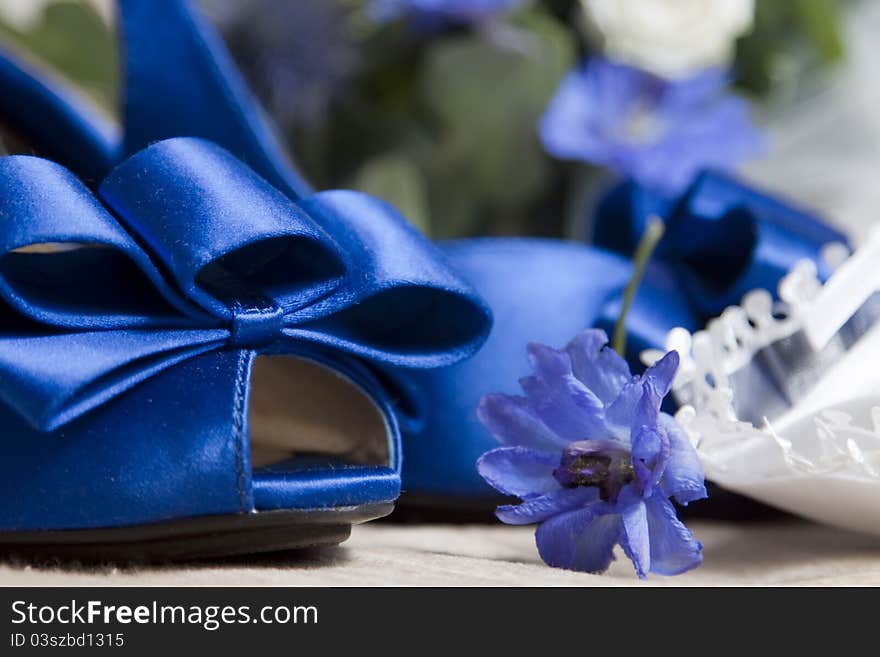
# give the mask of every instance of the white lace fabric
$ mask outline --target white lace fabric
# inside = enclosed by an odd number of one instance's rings
[[[676,416],[697,449],[706,477],[720,486],[815,521],[852,530],[880,535],[880,325],[873,327],[847,349],[831,339],[812,362],[818,372],[792,371],[810,384],[804,393],[782,412],[758,422],[747,422],[737,417],[737,393],[745,397],[762,388],[760,381],[748,386],[749,377],[758,376],[763,370],[755,367],[733,384],[731,376],[743,370],[760,350],[799,331],[808,335],[824,290],[835,289],[835,295],[847,293],[840,285],[830,288],[842,266],[824,287],[815,279],[815,269],[805,263],[798,266],[780,285],[781,302],[774,305],[766,290],[749,293],[741,306],[731,307],[695,335],[678,328],[669,333],[666,348],[680,352],[681,365],[672,390],[681,407]],[[642,358],[652,364],[661,352],[646,352]],[[849,260],[857,262],[859,251]],[[822,322],[836,320],[825,316]]]

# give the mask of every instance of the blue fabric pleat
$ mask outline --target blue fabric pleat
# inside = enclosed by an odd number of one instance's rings
[[[483,343],[490,327],[489,310],[473,290],[446,265],[443,256],[388,205],[357,193],[326,193],[294,203],[222,149],[201,139],[181,138],[156,143],[115,168],[100,188],[106,209],[65,168],[27,155],[0,158],[0,298],[9,310],[0,317],[0,397],[36,427],[54,430],[164,369],[212,349],[228,347],[265,348],[277,344],[354,354],[374,364],[420,368],[443,366],[470,356]]]
[[[289,161],[219,37],[184,0],[118,0],[125,52],[124,153],[129,156],[156,141],[179,136],[200,137],[220,144],[274,185],[295,197],[308,196],[311,190]]]

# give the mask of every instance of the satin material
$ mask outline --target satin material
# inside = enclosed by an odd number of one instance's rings
[[[559,347],[589,326],[598,326],[610,333],[619,314],[622,291],[632,276],[631,264],[620,256],[577,244],[548,240],[508,238],[454,241],[442,245],[456,269],[469,279],[493,309],[496,322],[488,341],[475,357],[454,366],[425,372],[395,372],[407,380],[419,415],[402,420],[405,432],[404,491],[437,504],[490,499],[494,494],[477,473],[474,464],[481,454],[497,446],[497,442],[480,424],[475,414],[480,397],[489,392],[521,394],[517,381],[531,371],[526,356],[526,344],[535,341]],[[638,293],[628,322],[630,354],[635,355],[645,347],[662,344],[668,328],[679,325],[694,330],[696,323],[685,299],[678,290],[676,282],[662,268],[651,271]]]
[[[850,244],[845,234],[830,227],[818,216],[717,172],[707,171],[700,175],[680,198],[669,199],[631,183],[625,183],[612,190],[600,204],[595,221],[595,240],[597,244],[626,255],[633,252],[651,214],[666,220],[667,229],[655,256],[674,270],[695,306],[705,318],[716,316],[727,306],[739,303],[746,293],[754,289],[767,289],[775,294],[780,280],[798,261],[806,259],[815,263],[820,279],[825,281],[832,272],[821,256],[823,247],[830,243]]]
[[[324,192],[296,205],[217,146],[197,139],[182,138],[154,144],[121,165],[104,181],[100,192],[115,218],[68,172],[52,162],[22,155],[0,159],[0,193],[7,218],[0,226],[0,296],[18,316],[0,319],[0,397],[38,429],[54,430],[164,369],[205,352],[229,346],[254,348],[279,343],[334,349],[385,365],[434,368],[465,358],[479,348],[490,326],[489,312],[470,287],[444,266],[442,256],[388,205],[355,192]],[[25,248],[46,244],[86,245],[78,249],[47,253],[21,252]]]
[[[35,429],[8,406],[0,405],[0,420],[4,427],[4,455],[0,462],[0,530],[57,530],[125,526],[191,517],[283,509],[314,509],[393,501],[400,494],[399,431],[378,383],[362,366],[341,356],[332,357],[311,352],[308,356],[348,377],[377,403],[387,419],[391,458],[387,466],[347,468],[333,462],[323,466],[251,469],[249,459],[247,403],[251,367],[256,351],[225,349],[196,356],[158,374],[84,416],[50,433]]]
[[[474,459],[495,443],[477,423],[474,410],[479,396],[488,391],[514,392],[516,379],[526,373],[525,344],[532,339],[559,346],[588,325],[610,328],[620,309],[621,291],[633,272],[625,259],[593,248],[550,241],[518,240],[477,240],[443,245],[454,265],[488,301],[497,317],[490,339],[476,357],[454,366],[419,372],[384,364],[383,381],[406,428],[405,488],[415,494],[440,498],[482,498],[490,491],[475,474]],[[621,253],[630,251],[641,234],[646,217],[656,213],[668,220],[669,230],[660,251],[665,263],[652,266],[627,321],[631,362],[641,348],[662,346],[666,330],[678,325],[696,329],[704,317],[745,285],[757,282],[775,288],[775,274],[794,257],[806,253],[815,259],[828,229],[801,231],[795,210],[785,221],[786,207],[778,203],[770,212],[773,201],[739,185],[706,185],[685,200],[659,198],[643,190],[624,188],[608,198],[600,217],[600,241]],[[205,137],[227,148],[294,201],[310,196],[309,187],[290,165],[219,39],[184,0],[119,0],[126,56],[125,153],[130,155],[153,141],[184,135]],[[301,236],[316,255],[311,263],[324,277],[294,269],[299,292],[312,303],[297,310],[299,318],[315,315],[308,328],[319,330],[330,347],[348,349],[339,321],[356,324],[370,346],[411,335],[409,326],[384,335],[364,324],[411,302],[405,293],[380,294],[371,312],[324,314],[317,285],[333,286],[333,270],[314,236]],[[215,319],[229,307],[210,295],[210,285],[199,285],[200,260],[170,264],[187,292],[186,299]],[[279,313],[270,309],[250,319],[233,313],[232,341],[253,341],[278,332]],[[186,212],[174,215],[184,226],[165,224],[141,227],[159,254],[166,248],[162,235],[186,234]],[[350,227],[333,223],[333,213],[314,209],[308,199],[296,206],[324,219],[320,224],[336,242]],[[740,230],[719,207],[739,210],[744,204],[752,209],[748,231]],[[380,227],[368,236],[359,233],[357,243],[381,245],[388,238]],[[116,193],[111,186],[107,197],[129,208],[122,185]],[[324,207],[345,208],[352,197],[338,196]],[[371,202],[355,204],[369,226]],[[756,276],[743,275],[739,267],[754,260]],[[432,339],[441,339],[445,331],[439,327]],[[265,287],[273,276],[257,277]],[[308,332],[296,336],[310,341]]]
[[[156,143],[119,165],[99,187],[103,203],[61,165],[31,156],[0,157],[0,298],[5,307],[0,319],[0,415],[6,426],[1,476],[0,530],[81,529],[146,523],[182,517],[290,508],[328,508],[396,500],[400,490],[400,432],[386,390],[364,364],[425,368],[447,365],[469,356],[483,343],[492,320],[484,303],[447,265],[444,256],[384,202],[353,192],[323,192],[294,203],[218,146],[200,139],[182,138]],[[346,376],[376,403],[386,420],[390,458],[386,466],[354,467],[334,461],[250,471],[247,406],[252,360],[257,354],[294,355],[319,362]]]
[[[155,141],[178,136],[196,136],[216,142],[234,154],[272,184],[296,198],[310,195],[311,188],[296,171],[265,119],[220,38],[184,0],[118,0],[125,53],[124,152],[128,156]]]
[[[243,431],[236,427],[237,379],[242,354],[228,351],[206,354],[160,374],[86,416],[54,432],[37,431],[9,406],[0,405],[0,419],[4,427],[4,455],[0,462],[0,528],[6,530],[79,529],[128,525],[192,516],[242,512],[253,508],[249,466]]]
[[[10,52],[0,47],[0,120],[13,127],[16,133],[23,138],[41,154],[73,170],[91,186],[100,182],[118,160],[121,153],[120,136],[116,127],[95,109],[88,106],[83,99],[48,77]]]

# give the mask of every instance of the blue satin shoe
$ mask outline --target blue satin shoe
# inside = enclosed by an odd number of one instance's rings
[[[489,326],[489,313],[470,288],[447,267],[437,251],[385,203],[355,192],[323,192],[294,203],[218,146],[200,139],[180,138],[156,143],[122,162],[103,180],[95,197],[69,170],[48,160],[27,156],[0,157],[0,304],[0,415],[6,440],[0,466],[0,549],[20,553],[93,559],[179,559],[285,549],[343,541],[351,525],[388,514],[400,492],[400,433],[388,394],[373,367],[439,367],[467,357],[481,345]]]
[[[548,239],[488,238],[449,242],[441,245],[457,270],[477,289],[492,308],[495,324],[487,342],[475,356],[456,365],[430,372],[396,371],[397,376],[408,383],[410,406],[399,411],[404,431],[404,501],[423,507],[476,511],[494,508],[498,498],[473,467],[478,457],[498,444],[477,420],[476,409],[481,396],[490,392],[519,393],[517,381],[529,371],[525,347],[531,341],[562,346],[589,325],[612,331],[621,310],[622,291],[632,276],[632,266],[627,260],[615,254],[577,244]],[[695,325],[692,312],[667,269],[650,266],[628,316],[628,352],[634,360],[643,349],[663,344],[669,327]]]
[[[653,212],[670,221],[660,260],[652,264],[627,321],[628,359],[635,364],[641,349],[662,347],[667,331],[676,326],[697,329],[722,299],[733,295],[738,280],[774,289],[779,276],[804,253],[816,260],[823,244],[841,237],[828,229],[793,231],[795,224],[766,221],[773,202],[757,208],[746,236],[755,234],[756,226],[773,239],[745,239],[733,221],[749,188],[705,185],[684,199],[665,199],[627,188],[609,196],[599,220],[609,234],[599,238],[610,250],[550,240],[506,239],[468,240],[439,244],[453,267],[490,303],[496,323],[484,347],[471,360],[426,372],[381,362],[374,370],[393,394],[394,411],[404,432],[404,489],[409,499],[446,507],[494,505],[494,493],[475,472],[475,458],[496,444],[476,420],[477,400],[487,392],[512,392],[518,378],[528,371],[523,348],[529,340],[561,345],[589,325],[610,329],[619,312],[622,290],[633,274],[626,255],[640,235],[644,220]],[[196,136],[218,143],[244,161],[294,201],[312,193],[272,133],[219,38],[184,1],[119,0],[121,22],[126,48],[124,134],[121,144],[97,149],[124,157],[155,141],[182,135]],[[726,255],[723,268],[712,265],[719,253]],[[757,246],[783,244],[783,250]],[[760,275],[743,275],[737,266]],[[718,214],[719,202],[729,210]]]

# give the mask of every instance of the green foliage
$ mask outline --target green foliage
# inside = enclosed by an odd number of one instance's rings
[[[745,90],[764,95],[779,87],[796,83],[798,77],[843,59],[845,52],[841,15],[846,3],[839,0],[766,0],[755,2],[756,10],[754,31],[740,41],[737,54],[737,82]]]
[[[351,187],[385,200],[392,204],[420,230],[427,232],[430,228],[426,182],[424,177],[412,161],[404,154],[389,153],[384,155],[373,157],[360,168],[356,177],[352,182]]]
[[[432,204],[443,219],[433,223],[435,234],[446,236],[482,232],[502,232],[519,211],[535,201],[550,186],[551,166],[537,139],[536,126],[561,77],[575,62],[574,48],[566,31],[552,19],[539,14],[524,15],[509,38],[516,45],[504,46],[482,35],[459,36],[437,44],[426,56],[419,87],[422,104],[430,109],[435,118],[434,143],[427,165],[433,181]],[[493,218],[502,218],[497,225]]]
[[[41,21],[28,33],[21,33],[11,26],[0,23],[0,35],[4,42],[28,53],[50,67],[75,84],[106,110],[115,111],[119,84],[117,48],[113,33],[91,6],[86,3],[69,0],[61,0],[47,7]]]
[[[841,20],[841,0],[792,0],[794,12],[798,18],[805,37],[812,43],[825,61],[834,61],[843,57],[845,51],[843,40]]]
[[[577,0],[537,0],[487,27],[446,29],[418,33],[403,22],[378,26],[364,11],[366,0],[325,0],[337,7],[342,27],[328,42],[299,44],[299,48],[326,48],[328,61],[319,63],[311,81],[335,78],[333,89],[327,81],[326,106],[306,120],[290,112],[280,127],[291,143],[301,168],[318,187],[354,187],[390,200],[421,228],[436,237],[500,234],[563,235],[566,222],[580,222],[598,172],[554,160],[542,151],[536,126],[561,77],[594,45],[582,30]],[[846,0],[757,0],[755,30],[739,42],[736,64],[738,86],[755,94],[766,94],[844,56],[841,16]],[[26,52],[73,83],[109,111],[115,111],[119,86],[117,47],[112,31],[84,0],[57,0],[33,29],[24,34],[0,22],[0,43]],[[323,73],[332,69],[334,48],[355,53],[355,69],[338,76]],[[241,15],[272,9],[273,3],[257,0],[202,0],[207,6],[235,1],[251,5]],[[305,24],[310,20],[304,3],[298,9]],[[301,61],[292,43],[290,61]]]
[[[288,127],[304,168],[323,186],[349,185],[390,199],[435,237],[532,232],[555,233],[558,229],[532,226],[534,210],[558,183],[557,165],[542,151],[535,126],[562,76],[576,63],[576,38],[570,29],[538,6],[520,11],[499,29],[442,31],[428,35],[416,35],[404,25],[394,24],[369,31],[356,12],[350,14],[364,59],[358,80],[332,108],[325,129]]]

